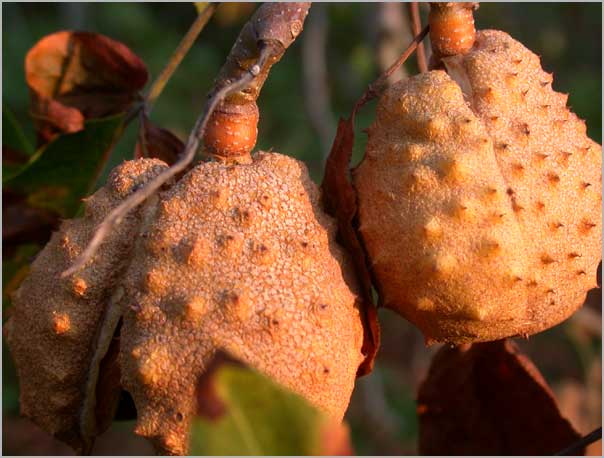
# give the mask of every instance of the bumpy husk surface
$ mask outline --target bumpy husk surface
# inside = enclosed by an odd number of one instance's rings
[[[552,76],[543,71],[538,57],[502,31],[479,31],[476,42],[469,54],[443,59],[450,72],[432,71],[395,84],[386,91],[379,102],[376,119],[370,129],[365,159],[353,174],[358,193],[360,229],[385,306],[397,311],[421,328],[427,340],[460,343],[494,340],[510,336],[533,334],[563,321],[583,303],[587,290],[596,286],[596,269],[601,256],[601,147],[587,137],[585,123],[566,107],[567,97],[552,90]]]
[[[86,246],[96,227],[111,209],[136,188],[157,175],[168,166],[158,160],[141,160],[125,163],[113,171],[106,185],[86,200],[86,211],[82,218],[65,221],[33,263],[29,274],[15,293],[13,313],[5,326],[7,341],[15,361],[19,379],[21,412],[41,427],[79,451],[86,449],[95,433],[94,413],[87,404],[94,394],[94,384],[88,385],[89,376],[97,371],[103,354],[110,342],[117,323],[113,298],[117,300],[124,289],[119,287],[120,279],[128,263],[140,217],[140,210],[128,215],[108,238],[103,247],[91,262],[74,277],[60,280],[60,275],[76,258]]]
[[[303,396],[336,418],[341,419],[347,407],[357,369],[363,358],[361,351],[363,332],[355,295],[347,285],[344,276],[352,283],[350,264],[335,242],[336,223],[323,213],[318,203],[319,193],[301,162],[273,153],[259,153],[249,165],[229,165],[213,162],[198,166],[163,197],[155,215],[143,223],[141,234],[143,242],[138,245],[126,279],[127,305],[122,332],[123,345],[121,354],[125,388],[133,395],[139,416],[137,432],[155,439],[160,448],[171,453],[184,453],[188,424],[195,412],[194,397],[195,383],[216,350],[221,349],[267,374]]]
[[[158,160],[129,161],[113,172],[110,182],[87,201],[85,217],[66,222],[33,264],[31,273],[15,296],[15,313],[7,325],[9,344],[19,372],[22,411],[39,425],[82,450],[83,436],[95,436],[83,414],[94,410],[94,390],[98,363],[103,353],[98,335],[111,336],[121,317],[120,350],[122,384],[134,398],[138,415],[136,432],[152,439],[161,454],[187,454],[189,425],[196,411],[195,384],[217,350],[225,351],[300,394],[339,421],[347,407],[358,367],[362,361],[363,328],[357,305],[357,288],[351,264],[336,242],[336,223],[320,209],[318,190],[302,163],[277,153],[257,153],[250,164],[229,165],[213,161],[199,165],[168,190],[161,193],[125,219],[77,278],[59,279],[59,275],[85,247],[101,218],[133,189],[166,166]],[[106,325],[108,310],[112,310],[111,326]]]

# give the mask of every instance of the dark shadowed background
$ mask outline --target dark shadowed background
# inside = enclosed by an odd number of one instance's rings
[[[411,40],[405,5],[396,3],[352,4],[314,4],[303,33],[270,75],[258,102],[261,112],[258,149],[272,148],[305,161],[317,181],[321,180],[323,163],[333,139],[338,117],[347,115],[352,105],[372,80],[395,59]],[[197,14],[192,4],[104,3],[2,4],[3,21],[3,105],[9,108],[33,140],[34,132],[28,115],[29,97],[23,66],[25,53],[44,35],[69,28],[97,32],[123,42],[146,62],[152,79],[161,69]],[[483,3],[475,16],[478,29],[494,28],[506,31],[540,56],[545,70],[554,73],[554,89],[570,94],[568,103],[579,116],[587,121],[589,136],[601,143],[602,53],[601,4],[557,3],[542,4]],[[387,311],[380,311],[384,339],[373,374],[358,380],[347,418],[357,454],[416,454],[417,425],[414,401],[418,384],[423,378],[436,347],[426,348],[419,332],[404,320]],[[564,413],[582,434],[601,424],[601,294],[592,291],[589,304],[560,326],[518,343],[530,355],[554,389]],[[184,139],[202,107],[204,98],[238,33],[256,4],[222,4],[156,103],[151,119]],[[70,451],[18,416],[18,386],[8,351],[3,345],[3,452],[7,454],[64,454]],[[151,454],[148,444],[131,434],[132,422],[117,423],[97,443],[94,454]],[[114,150],[107,170],[133,155],[136,133],[132,125]],[[359,132],[371,123],[375,102],[362,110],[356,124],[359,131],[354,160],[358,162],[364,146],[364,135]],[[10,282],[10,259],[3,258],[3,286]],[[412,59],[395,77],[400,78],[417,71]],[[594,454],[601,454],[601,442],[588,450]],[[425,24],[427,9],[421,9]]]

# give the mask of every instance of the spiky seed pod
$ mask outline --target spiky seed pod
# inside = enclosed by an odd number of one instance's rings
[[[462,61],[467,74],[467,79],[473,90],[471,102],[475,112],[486,127],[494,143],[501,172],[508,186],[507,192],[527,243],[527,255],[536,278],[528,279],[541,300],[529,304],[529,314],[542,319],[521,332],[529,333],[549,328],[566,318],[583,303],[586,291],[597,286],[596,272],[601,256],[601,175],[602,154],[601,147],[586,135],[586,123],[566,107],[568,96],[554,91],[552,87],[554,77],[541,69],[540,58],[503,31],[484,31],[478,34],[474,49]]]
[[[523,321],[527,292],[517,283],[517,277],[525,277],[528,269],[522,249],[523,239],[506,196],[506,185],[499,171],[492,143],[485,129],[465,103],[458,85],[442,71],[431,71],[397,84],[380,99],[376,120],[370,130],[365,160],[354,173],[355,185],[359,193],[361,232],[379,282],[385,305],[397,310],[420,327],[427,336],[440,340],[457,341],[468,335],[486,336],[485,322],[497,317],[503,322]],[[498,291],[495,296],[486,293],[492,289]]]
[[[444,60],[459,83],[437,70],[393,85],[380,100],[376,120],[370,130],[365,159],[353,175],[359,195],[360,227],[384,301],[420,327],[427,339],[457,343],[492,340],[538,332],[561,322],[582,304],[587,290],[595,286],[595,275],[600,256],[601,147],[586,137],[585,124],[566,108],[566,97],[551,90],[552,78],[541,69],[538,57],[503,32],[487,31],[478,33],[475,47],[465,55]]]
[[[31,273],[15,295],[15,311],[7,326],[9,344],[19,371],[22,411],[46,430],[84,452],[95,434],[95,387],[99,365],[121,317],[120,356],[123,386],[133,395],[138,413],[137,432],[152,439],[161,453],[186,454],[189,426],[196,409],[194,390],[199,377],[217,350],[224,350],[305,397],[337,420],[341,420],[347,407],[358,368],[362,360],[363,328],[357,304],[356,285],[352,265],[336,241],[336,223],[320,209],[319,192],[302,163],[276,153],[258,153],[250,164],[205,163],[196,167],[169,190],[149,200],[136,212],[128,216],[79,275],[61,281],[60,273],[82,252],[102,218],[129,193],[167,166],[156,159],[127,162],[111,174],[110,182],[87,201],[86,217],[66,222],[34,262]]]
[[[198,166],[162,197],[155,216],[145,223],[141,230],[149,236],[138,243],[125,283],[122,361],[124,385],[134,398],[139,416],[136,431],[153,439],[161,452],[186,454],[189,423],[195,411],[194,394],[196,381],[217,349],[223,349],[298,393],[340,421],[346,411],[358,367],[363,359],[361,352],[363,333],[355,296],[346,282],[355,288],[351,265],[335,241],[336,225],[320,208],[318,191],[301,162],[276,153],[258,153],[251,164],[234,166],[212,161]]]
[[[86,450],[92,435],[97,434],[93,411],[85,405],[96,386],[90,382],[103,354],[96,351],[110,342],[117,323],[110,309],[111,297],[123,294],[123,289],[116,287],[128,262],[132,239],[136,233],[142,209],[127,216],[122,223],[108,238],[100,252],[77,276],[60,280],[60,273],[68,267],[87,244],[97,226],[107,213],[138,187],[168,167],[156,159],[123,163],[111,173],[108,184],[85,201],[85,216],[78,219],[65,221],[33,263],[29,274],[15,293],[13,313],[5,326],[7,340],[19,375],[21,413],[41,427],[78,450]]]

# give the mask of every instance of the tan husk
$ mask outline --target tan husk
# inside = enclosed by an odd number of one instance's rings
[[[146,223],[125,283],[126,295],[121,358],[126,389],[133,395],[138,413],[137,432],[154,439],[160,450],[170,453],[186,453],[188,425],[195,412],[194,395],[196,381],[216,351],[222,349],[272,377],[340,420],[348,404],[357,369],[363,358],[361,351],[363,332],[355,295],[346,284],[345,278],[354,286],[350,263],[335,242],[336,225],[320,208],[318,191],[301,162],[275,153],[258,153],[250,165],[228,165],[212,162],[199,165],[163,197],[154,216]]]
[[[82,411],[94,412],[94,383],[103,344],[94,337],[108,317],[107,306],[119,307],[123,321],[120,338],[120,361],[123,385],[134,398],[138,416],[136,432],[152,439],[161,454],[187,454],[189,425],[196,412],[196,382],[217,350],[223,350],[298,393],[339,422],[343,418],[362,357],[363,328],[358,308],[357,286],[350,261],[336,242],[336,223],[321,210],[318,191],[303,163],[279,154],[259,152],[250,164],[201,163],[170,189],[150,200],[135,214],[129,215],[77,279],[59,280],[59,274],[84,247],[100,218],[148,174],[166,166],[158,160],[128,161],[112,174],[112,181],[87,201],[87,216],[68,222],[39,256],[15,299],[15,313],[9,323],[9,343],[20,373],[23,412],[47,430],[77,447],[79,429],[94,433],[90,420],[82,421]],[[116,196],[116,184],[125,191]]]
[[[167,166],[158,160],[142,160],[134,162],[126,162],[112,172],[107,185],[86,200],[85,214],[82,218],[65,221],[33,263],[29,274],[15,293],[13,313],[5,326],[7,341],[14,359],[19,379],[21,412],[44,429],[80,451],[85,451],[98,433],[94,420],[94,397],[97,370],[102,355],[96,351],[107,347],[117,324],[111,296],[118,298],[120,293],[119,281],[128,262],[132,239],[138,228],[140,211],[129,214],[107,240],[101,252],[75,277],[61,279],[60,274],[84,248],[98,224],[111,209],[136,188],[160,173]]]
[[[360,228],[385,305],[398,311],[421,328],[428,341],[465,342],[493,340],[514,335],[527,335],[544,330],[562,321],[583,303],[587,290],[596,286],[596,269],[600,259],[601,233],[601,147],[586,137],[585,123],[566,108],[566,96],[552,91],[552,77],[541,69],[538,57],[502,31],[479,31],[475,45],[466,55],[445,59],[465,91],[443,71],[434,71],[402,81],[388,89],[379,102],[376,119],[370,129],[365,159],[353,175],[359,198]]]

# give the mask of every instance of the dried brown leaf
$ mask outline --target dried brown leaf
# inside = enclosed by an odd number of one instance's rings
[[[361,284],[363,299],[363,309],[364,339],[362,349],[365,359],[358,371],[358,376],[366,375],[371,372],[376,354],[379,347],[379,325],[377,319],[377,311],[372,299],[370,274],[366,264],[366,256],[353,224],[357,211],[356,193],[349,178],[349,167],[354,141],[354,122],[356,111],[360,106],[357,102],[348,120],[340,119],[332,148],[326,162],[324,178],[322,183],[323,199],[325,210],[337,219],[341,241],[350,254],[354,263],[357,276]]]
[[[40,140],[47,143],[57,133],[81,131],[85,119],[98,118],[122,112],[129,108],[147,81],[148,73],[142,60],[123,44],[102,35],[88,32],[61,31],[44,37],[31,48],[26,56],[25,63],[26,80],[31,92],[31,113],[35,121]]]
[[[82,113],[78,109],[64,105],[56,100],[39,95],[32,90],[31,92],[30,113],[34,121],[37,133],[38,141],[38,145],[42,145],[48,143],[57,135],[63,133],[72,133],[77,132],[83,129],[85,119]]]
[[[179,156],[183,151],[185,146],[183,142],[171,132],[154,124],[147,116],[143,116],[140,128],[141,134],[135,148],[135,158],[139,158],[146,157],[159,159],[170,165],[174,164],[177,160]]]
[[[2,225],[2,239],[4,244],[16,245],[22,243],[26,243],[37,242],[42,244],[47,242],[50,236],[52,230],[58,226],[59,219],[59,215],[54,212],[44,209],[32,207],[27,200],[27,196],[14,192],[6,187],[3,191],[2,202],[2,210],[3,214]]]
[[[417,407],[420,429],[419,448],[421,455],[550,455],[572,444],[581,437],[567,420],[562,417],[551,390],[534,364],[509,340],[504,340],[454,348],[444,347],[435,355],[427,378],[420,387]]]
[[[348,119],[340,119],[332,148],[326,162],[324,178],[322,184],[323,200],[326,211],[337,219],[341,241],[351,255],[354,263],[357,276],[361,284],[363,299],[363,321],[365,333],[362,350],[365,358],[358,371],[358,376],[366,375],[371,372],[376,354],[379,347],[380,337],[376,306],[373,301],[372,288],[372,278],[367,263],[367,257],[356,229],[357,203],[356,192],[351,182],[349,169],[354,143],[354,124],[357,111],[369,101],[379,96],[387,84],[388,79],[406,60],[413,53],[430,30],[427,25],[414,39],[397,60],[387,70],[368,86],[364,94],[357,100]]]
[[[101,360],[99,370],[99,374],[95,390],[96,403],[95,408],[96,426],[97,434],[100,434],[109,428],[115,417],[119,402],[122,389],[120,381],[121,375],[121,371],[119,363],[120,342],[119,333],[121,326],[121,321],[114,334],[106,354]]]

